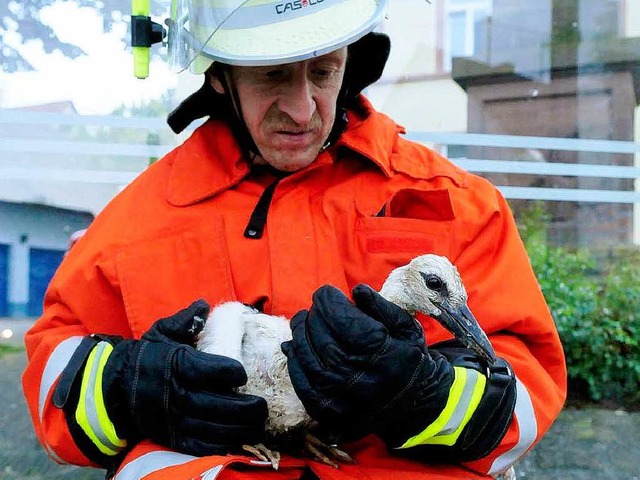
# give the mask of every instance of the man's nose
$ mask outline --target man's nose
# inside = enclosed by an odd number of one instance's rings
[[[300,71],[293,75],[286,84],[278,103],[279,109],[288,115],[299,125],[305,125],[309,123],[316,109],[316,104],[313,95],[313,84],[307,77],[306,72]]]

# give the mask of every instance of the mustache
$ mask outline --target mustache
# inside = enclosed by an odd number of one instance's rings
[[[319,114],[316,110],[307,124],[300,124],[295,121],[287,114],[276,109],[268,112],[265,119],[265,123],[269,130],[276,131],[284,131],[300,133],[322,129],[322,121]]]

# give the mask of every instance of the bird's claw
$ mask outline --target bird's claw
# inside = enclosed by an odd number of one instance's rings
[[[334,445],[329,445],[323,442],[313,435],[307,433],[305,436],[305,447],[308,453],[315,459],[320,462],[338,469],[340,465],[336,462],[355,464],[355,460],[345,452]]]
[[[281,456],[279,452],[268,448],[263,444],[261,443],[256,445],[243,445],[242,448],[246,451],[251,453],[261,460],[267,462],[271,464],[274,470],[278,470]]]

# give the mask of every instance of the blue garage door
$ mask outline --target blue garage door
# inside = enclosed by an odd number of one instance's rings
[[[0,316],[8,316],[8,260],[9,250],[8,245],[0,245]]]
[[[40,316],[42,313],[42,308],[45,291],[53,275],[60,264],[64,255],[64,251],[56,250],[31,248],[29,255],[29,291],[28,312],[29,316]]]

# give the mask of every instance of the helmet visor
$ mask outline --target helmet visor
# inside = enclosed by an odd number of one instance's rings
[[[214,61],[234,65],[252,65],[256,66],[288,63],[322,55],[352,43],[374,29],[385,15],[387,0],[174,0],[169,30],[168,42],[172,65],[180,69],[188,68],[195,73],[201,73]]]

